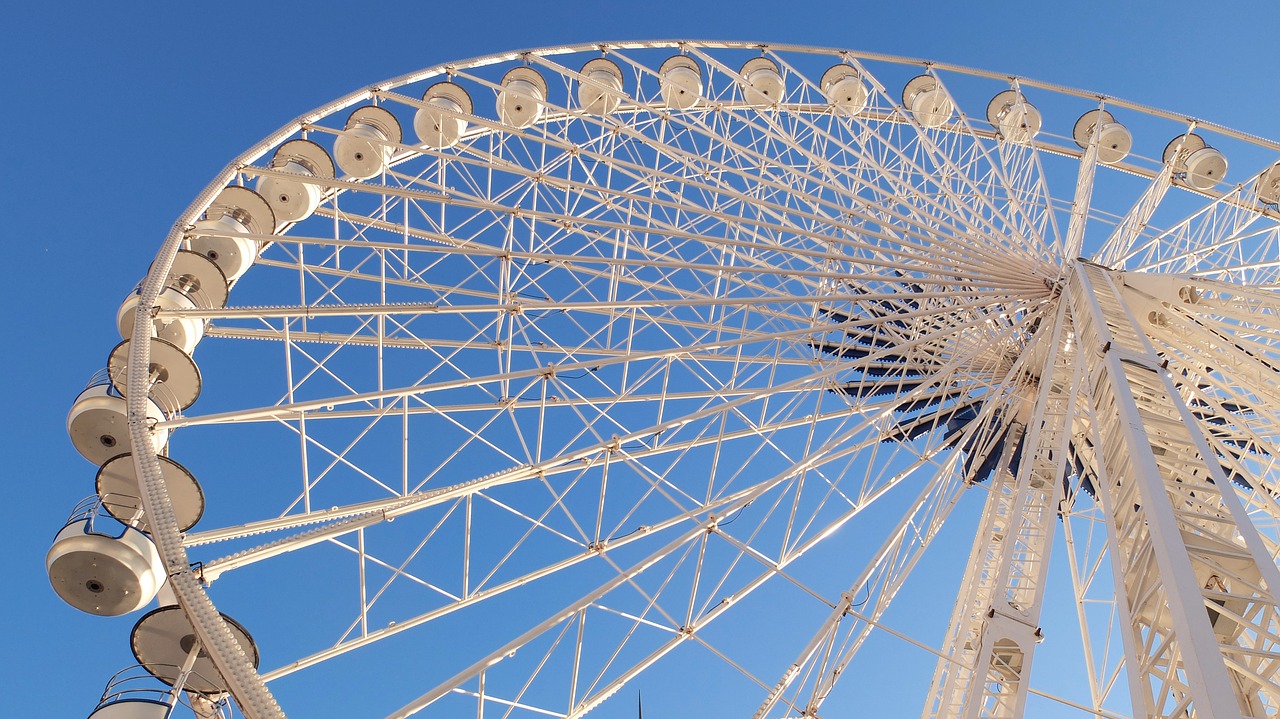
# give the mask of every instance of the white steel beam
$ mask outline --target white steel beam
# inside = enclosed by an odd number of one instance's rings
[[[1116,587],[1129,625],[1124,637],[1135,716],[1207,719],[1276,716],[1280,703],[1280,613],[1273,587],[1280,586],[1280,577],[1226,478],[1159,357],[1129,311],[1110,271],[1094,264],[1078,263],[1069,280],[1072,313],[1092,391],[1094,447],[1098,448],[1098,490],[1108,516],[1107,526]]]
[[[1173,169],[1172,163],[1165,163],[1159,174],[1154,177],[1147,189],[1117,226],[1103,245],[1097,256],[1102,263],[1111,264],[1130,250],[1146,228],[1152,217],[1172,185]]]
[[[989,494],[962,586],[963,597],[957,602],[923,713],[924,719],[971,717],[1021,718],[1025,707],[1033,653],[1042,636],[1038,625],[1066,460],[1078,378],[1069,324],[1065,320],[1065,303],[1060,303],[1055,323],[1044,329],[1049,336],[1033,345],[1044,358],[1038,369],[1038,388],[1027,387],[1026,393],[1037,392],[1034,406],[1029,395],[1011,425],[1001,463],[990,481]],[[1025,439],[1025,448],[1015,475],[1006,470],[1019,444]]]
[[[1069,258],[1078,256],[1082,250],[1084,233],[1092,198],[1095,174],[1096,174],[1099,137],[1099,128],[1095,127],[1089,146],[1080,160],[1075,191],[1067,231],[1064,256]]]

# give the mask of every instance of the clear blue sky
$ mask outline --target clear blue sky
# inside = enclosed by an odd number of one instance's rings
[[[42,566],[48,544],[75,502],[92,492],[92,469],[73,451],[63,428],[68,405],[117,339],[113,320],[119,301],[142,275],[174,217],[228,160],[288,120],[354,88],[422,67],[503,50],[596,40],[691,38],[785,41],[917,56],[1056,82],[1200,116],[1260,135],[1280,137],[1280,94],[1276,93],[1275,29],[1280,26],[1280,6],[1273,2],[1225,3],[1215,8],[1196,2],[926,3],[702,1],[571,2],[298,3],[143,3],[145,9],[115,4],[24,3],[6,10],[0,29],[1,126],[0,257],[9,277],[0,290],[11,317],[0,365],[8,384],[2,433],[11,546],[2,552],[7,668],[0,675],[5,700],[0,715],[84,717],[108,676],[128,661],[127,634],[136,618],[98,619],[74,612],[54,597]]]

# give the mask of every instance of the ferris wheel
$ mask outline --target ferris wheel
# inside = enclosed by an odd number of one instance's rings
[[[161,719],[181,703],[199,717],[353,716],[634,717],[638,704],[764,719],[866,712],[880,696],[879,716],[1022,717],[1034,701],[1085,717],[1280,717],[1280,483],[1272,464],[1280,452],[1280,145],[1200,120],[1045,83],[916,60],[810,47],[740,43],[659,42],[546,48],[442,65],[370,86],[301,117],[241,155],[184,211],[118,315],[122,340],[71,408],[67,428],[77,449],[97,468],[96,493],[74,512],[47,555],[52,585],[71,606],[100,615],[140,614],[127,639],[138,664],[110,681],[93,719]]]

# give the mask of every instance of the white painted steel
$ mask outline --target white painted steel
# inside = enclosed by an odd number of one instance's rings
[[[939,658],[923,717],[974,716],[1013,718],[1025,715],[1033,653],[1042,638],[1040,620],[1059,503],[1062,499],[1063,458],[1067,455],[1082,367],[1070,343],[1073,332],[1066,306],[1060,302],[1052,332],[1035,345],[1034,356],[1043,361],[1027,378],[1026,396],[1009,431],[1026,437],[1026,450],[1014,473],[1001,471],[993,479],[962,587],[943,648],[952,652]]]
[[[1081,694],[1061,701],[1112,717],[1123,685],[1167,688],[1140,712],[1162,717],[1228,700],[1259,716],[1277,715],[1268,623],[1280,534],[1270,459],[1280,431],[1274,317],[1280,239],[1265,182],[1200,182],[1232,165],[1256,174],[1272,166],[1280,145],[1176,115],[1027,80],[884,56],[799,47],[695,42],[563,47],[454,63],[373,85],[305,116],[236,159],[179,219],[142,287],[123,385],[150,386],[152,322],[209,322],[199,351],[239,365],[241,382],[210,387],[190,410],[146,419],[147,395],[130,394],[130,427],[143,503],[180,607],[247,717],[281,715],[262,678],[302,702],[291,683],[347,665],[356,691],[386,714],[581,716],[636,682],[658,681],[675,693],[691,655],[730,692],[731,710],[767,718],[852,712],[869,688],[846,689],[853,677],[876,670],[876,643],[918,631],[892,600],[921,587],[942,601],[918,673],[928,716],[1022,716],[1039,691],[1033,674],[1052,531],[1061,516],[1086,659]],[[1118,452],[1171,472],[1140,440],[1142,431],[1181,438],[1167,446],[1220,458],[1197,487],[1227,508],[1243,545],[1162,535],[1165,556],[1233,555],[1209,575],[1176,562],[1137,567],[1117,529],[1106,476],[1130,485]],[[251,227],[230,212],[201,216],[224,186],[288,177],[264,158],[302,135],[332,152],[342,170],[292,226]],[[221,458],[236,505],[219,509],[220,524],[178,531],[151,439],[169,431],[184,439],[175,454],[208,452],[202,437],[225,437],[261,461],[254,469]],[[259,676],[209,601],[201,580],[234,602],[237,582],[261,588],[253,605],[265,632],[301,638]],[[214,248],[235,291],[228,302],[156,308],[177,250]],[[972,504],[983,506],[963,587],[939,591],[920,570]],[[1081,319],[1094,334],[1131,307],[1148,345],[1132,365],[1086,354]],[[460,622],[476,628],[455,644],[464,659],[406,666],[391,648],[402,633],[443,638]],[[1145,661],[1138,626],[1191,642],[1202,657],[1186,690],[1164,681],[1184,671],[1176,660]],[[1102,296],[1080,253],[1120,269],[1163,273]],[[1167,617],[1148,596],[1106,588],[1161,580],[1180,607]],[[299,560],[330,581],[324,593],[300,594],[283,578]],[[429,87],[445,78],[476,100],[477,114],[433,100]],[[1114,427],[1112,403],[1136,392],[1128,429]],[[1141,517],[1158,515],[1159,483],[1146,477]],[[1151,414],[1147,396],[1180,397],[1179,414]],[[1158,388],[1133,378],[1168,360]],[[398,124],[413,120],[420,145],[403,144]],[[619,73],[586,70],[602,54]],[[1080,133],[1070,123],[1093,111],[1098,119]],[[1203,602],[1222,599],[1212,630]]]
[[[1261,539],[1243,514],[1219,462],[1204,460],[1211,455],[1200,432],[1187,432],[1195,422],[1162,362],[1127,309],[1109,274],[1099,266],[1080,264],[1071,287],[1071,300],[1092,392],[1094,446],[1103,449],[1097,469],[1104,505],[1113,507],[1107,525],[1116,562],[1117,593],[1129,609],[1125,638],[1135,689],[1131,692],[1134,715],[1216,717],[1267,716],[1280,704],[1276,670],[1280,663],[1280,644],[1273,631],[1280,621],[1280,606],[1271,588],[1280,586],[1280,573]]]

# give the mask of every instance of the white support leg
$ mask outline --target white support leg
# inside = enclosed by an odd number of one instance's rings
[[[1074,371],[1074,353],[1067,343],[1070,332],[1065,328],[1064,306],[1059,308],[1051,336],[1035,344],[1046,358],[1040,363],[1037,394],[1032,417],[1019,417],[1028,424],[1013,423],[1000,467],[990,482],[990,494],[965,576],[966,597],[957,604],[923,715],[925,719],[969,717],[1021,717],[1025,707],[1033,651],[1041,636],[1038,624],[1068,447],[1078,373]],[[1015,476],[1005,471],[1014,449],[1025,436],[1025,449]]]
[[[1273,588],[1280,580],[1222,471],[1206,444],[1163,364],[1134,320],[1107,269],[1080,263],[1068,282],[1073,318],[1092,393],[1093,415],[1091,425],[1097,461],[1099,499],[1107,510],[1109,543],[1118,594],[1129,623],[1125,641],[1135,716],[1229,719],[1276,716],[1280,705],[1280,616]]]

